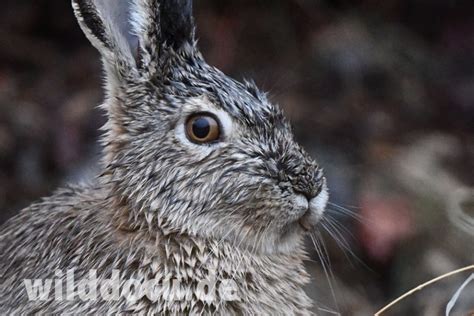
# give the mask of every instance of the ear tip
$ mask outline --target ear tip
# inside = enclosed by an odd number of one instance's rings
[[[106,47],[108,48],[110,47],[110,43],[106,33],[104,24],[102,19],[93,1],[89,0],[71,0],[72,6],[77,19],[86,33],[89,33],[98,40]]]
[[[172,43],[176,46],[181,46],[185,41],[193,42],[194,32],[195,27],[193,15],[193,0],[160,0],[160,9],[161,27],[163,39],[165,42]]]
[[[86,0],[71,0],[71,2],[72,6],[75,11],[81,12],[83,10],[80,8],[84,8],[87,5],[91,5],[90,1]]]

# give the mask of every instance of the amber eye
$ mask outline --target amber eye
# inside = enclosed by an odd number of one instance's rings
[[[201,144],[213,142],[219,139],[220,135],[220,128],[219,124],[214,116],[210,114],[204,113],[195,115],[189,118],[186,124],[186,129],[187,137],[193,142]]]

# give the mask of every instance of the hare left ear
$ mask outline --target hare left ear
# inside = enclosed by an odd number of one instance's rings
[[[137,49],[138,45],[138,38],[134,33],[130,20],[131,5],[129,1],[121,0],[72,0],[72,5],[76,16],[82,29],[90,41],[99,51],[109,65],[120,65],[126,67],[120,71],[129,71],[135,66],[134,53]]]

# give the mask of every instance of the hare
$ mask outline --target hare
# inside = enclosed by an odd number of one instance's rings
[[[102,171],[91,183],[67,187],[29,207],[3,225],[0,232],[0,314],[119,313],[174,314],[310,315],[312,303],[302,288],[310,280],[302,265],[306,257],[302,239],[321,221],[328,199],[328,191],[322,169],[295,141],[289,123],[280,109],[251,83],[238,83],[206,63],[197,48],[191,0],[71,0],[74,12],[84,33],[101,54],[106,76],[104,108],[108,116],[103,139]]]

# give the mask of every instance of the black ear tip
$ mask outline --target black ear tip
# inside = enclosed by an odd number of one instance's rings
[[[186,41],[192,41],[194,32],[193,5],[193,0],[161,0],[160,12],[161,28],[163,40],[177,48],[182,45]]]
[[[94,3],[90,0],[72,0],[72,5],[76,13],[78,19],[84,23],[92,34],[101,42],[108,47],[110,46],[108,41],[103,22],[100,16]]]

